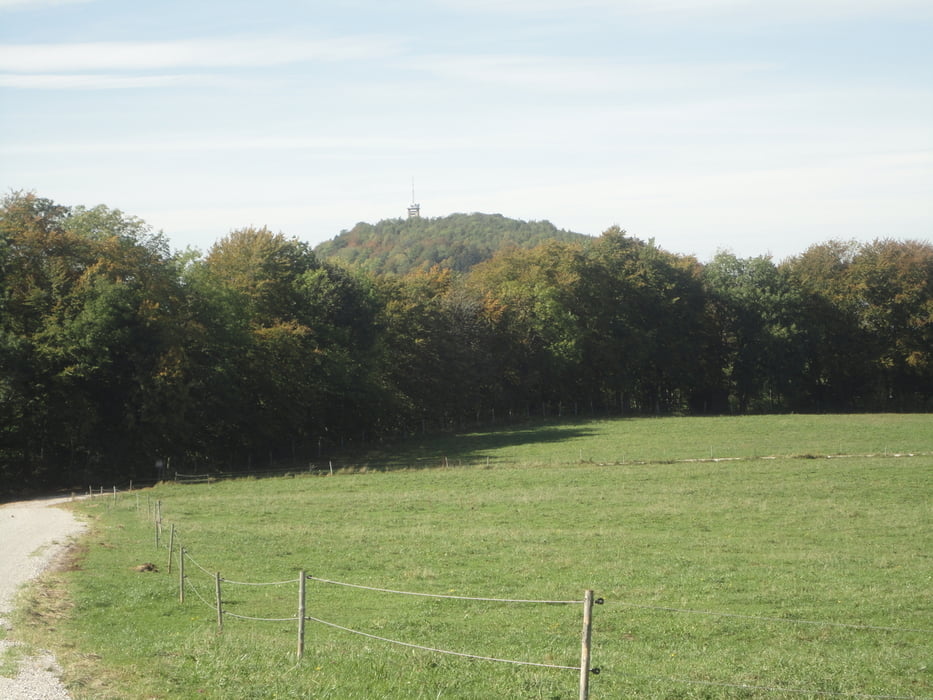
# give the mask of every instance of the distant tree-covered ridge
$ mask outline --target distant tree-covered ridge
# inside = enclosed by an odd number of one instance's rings
[[[530,248],[550,240],[570,243],[588,239],[586,235],[556,228],[550,221],[522,221],[495,214],[471,213],[457,213],[444,217],[432,218],[386,219],[375,224],[361,223],[316,247],[314,252],[323,259],[338,259],[373,273],[405,274],[419,270],[425,271],[435,266],[458,272],[466,272],[477,264],[491,258],[499,250],[510,248]]]

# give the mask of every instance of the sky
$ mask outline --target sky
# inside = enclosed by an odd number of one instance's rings
[[[718,251],[783,260],[827,240],[933,239],[933,0],[327,0],[164,0],[142,3],[120,0],[0,0],[0,193],[30,191],[64,205],[107,206],[144,219],[176,248],[206,250],[233,230],[260,225],[316,245],[361,222],[403,217],[414,199],[426,218],[473,211],[550,222],[560,228],[596,236],[614,224],[671,252],[710,260]]]

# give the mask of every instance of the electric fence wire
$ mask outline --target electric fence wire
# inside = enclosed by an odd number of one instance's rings
[[[185,553],[185,558],[193,564],[204,573],[209,576],[213,578],[215,575],[215,573],[209,571],[204,567],[199,564],[196,560],[194,560],[186,550]]]
[[[212,609],[216,609],[216,603],[209,602],[201,593],[197,586],[186,576],[184,580],[187,587],[194,592],[196,597],[200,599],[203,604]]]
[[[767,686],[686,679],[668,677],[637,675],[628,675],[630,679],[706,686],[778,693],[834,697],[856,698],[867,700],[930,700],[932,699],[917,696],[883,695],[846,692],[840,691],[828,691],[813,689],[783,687],[779,686]]]
[[[510,603],[551,604],[583,604],[582,600],[549,600],[513,599],[463,596],[403,591],[335,581],[308,575],[306,579],[328,584],[385,593],[444,599],[479,601],[487,602]]]
[[[823,626],[831,626],[844,628],[883,631],[933,634],[933,630],[914,628],[906,628],[826,621],[748,615],[742,614],[699,610],[631,603],[625,601],[613,600],[610,604],[640,609],[661,611],[675,613],[744,619],[767,622],[781,622],[791,624],[797,624]]]
[[[292,584],[301,582],[299,578],[292,579],[284,581],[268,582],[242,582],[234,581],[221,577],[221,581],[226,584],[246,586],[274,586]]]
[[[305,616],[306,620],[314,622],[340,630],[368,638],[405,647],[442,654],[455,656],[477,660],[547,668],[579,671],[581,666],[569,666],[503,659],[499,658],[469,654],[409,643],[378,636],[349,628],[311,616]]]
[[[226,610],[222,610],[223,615],[228,617],[251,621],[270,622],[293,622],[297,620],[298,616],[293,616],[285,618],[267,618],[248,616],[233,613]]]

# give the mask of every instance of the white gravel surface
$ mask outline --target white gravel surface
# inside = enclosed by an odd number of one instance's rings
[[[15,595],[20,586],[43,571],[62,555],[69,541],[85,528],[69,511],[54,506],[69,499],[44,499],[0,505],[0,627],[11,629],[7,618],[12,609]],[[36,656],[24,658],[15,678],[0,676],[0,698],[7,700],[70,700],[69,695],[59,680],[60,671],[53,656],[47,652],[41,652]],[[6,640],[0,640],[0,654],[5,654],[12,643]]]

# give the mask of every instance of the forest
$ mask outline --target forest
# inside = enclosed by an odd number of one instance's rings
[[[580,242],[589,238],[582,234],[559,229],[547,221],[522,221],[508,218],[498,214],[458,214],[435,218],[386,219],[375,224],[361,223],[316,247],[313,251],[321,258],[346,262],[370,272],[404,274],[418,270],[427,271],[434,265],[457,272],[465,272],[502,249],[513,247],[528,247],[549,241]]]
[[[609,227],[600,237],[559,236],[488,251],[460,269],[409,261],[405,272],[382,272],[314,250],[303,241],[261,228],[237,229],[202,252],[172,252],[165,237],[138,218],[104,206],[65,206],[31,193],[12,192],[0,204],[0,493],[26,488],[80,485],[95,480],[153,479],[157,459],[178,471],[230,469],[280,462],[307,463],[340,450],[428,431],[457,430],[530,416],[702,414],[785,412],[925,411],[933,409],[933,251],[930,242],[881,238],[870,243],[826,241],[776,265],[768,256],[741,258],[724,251],[705,264]],[[391,224],[407,237],[404,221]]]

